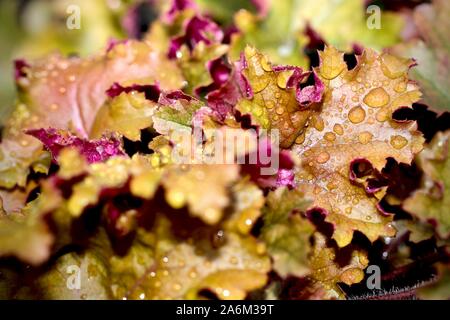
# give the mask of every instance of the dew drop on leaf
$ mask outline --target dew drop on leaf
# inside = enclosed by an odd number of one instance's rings
[[[390,98],[388,94],[385,90],[384,88],[380,87],[373,89],[365,96],[363,100],[366,105],[370,107],[377,108],[383,107],[389,103]]]
[[[360,123],[363,121],[364,121],[366,114],[365,110],[360,106],[356,106],[349,111],[348,116],[349,120],[353,123],[355,124]]]

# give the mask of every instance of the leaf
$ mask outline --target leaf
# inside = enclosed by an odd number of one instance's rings
[[[450,47],[448,43],[450,25],[447,18],[450,13],[450,4],[444,0],[434,0],[432,3],[419,5],[414,11],[413,18],[421,40],[416,39],[404,44],[397,45],[392,49],[396,54],[414,57],[417,62],[418,66],[411,71],[411,78],[418,82],[424,95],[422,100],[430,106],[445,110],[449,110],[450,102],[450,96],[448,90],[450,86],[450,69],[448,66],[450,59]]]
[[[403,208],[423,221],[428,221],[432,222],[441,238],[448,238],[450,235],[450,222],[448,209],[450,205],[450,131],[438,132],[429,145],[418,156],[418,161],[425,174],[421,188],[413,193],[410,197],[403,202]]]
[[[367,267],[369,260],[366,252],[357,248],[347,247],[343,249],[338,249],[327,246],[326,239],[322,234],[315,232],[315,241],[310,260],[312,271],[310,278],[313,284],[315,291],[325,290],[325,296],[322,298],[333,299],[342,299],[345,297],[343,292],[337,284],[342,283],[349,285],[361,282],[364,277],[364,269]],[[348,260],[343,263],[339,263],[337,259],[343,256],[348,256]]]
[[[97,250],[88,250],[81,253],[70,252],[59,257],[47,272],[39,276],[34,285],[40,293],[39,299],[52,300],[105,300],[113,298],[109,286],[109,276],[110,272],[106,263],[107,258],[101,256]]]
[[[320,82],[316,83],[318,94],[311,97],[301,108],[299,103],[296,98],[300,97],[307,88],[301,89],[300,82],[310,73],[304,73],[301,69],[296,67],[280,66],[273,67],[265,56],[252,47],[246,47],[243,58],[242,64],[244,80],[248,87],[240,89],[244,92],[244,98],[239,100],[235,108],[243,114],[252,114],[252,123],[259,125],[265,129],[275,129],[279,130],[280,138],[280,146],[287,149],[296,139],[306,123],[311,111],[307,108],[312,102],[319,102],[321,98]]]
[[[292,149],[302,157],[302,163],[297,173],[297,182],[300,188],[305,188],[306,196],[314,199],[311,209],[317,208],[326,215],[325,220],[333,224],[335,229],[333,235],[339,246],[343,247],[350,243],[355,230],[361,231],[370,241],[374,241],[380,236],[394,236],[395,230],[389,223],[393,218],[377,210],[378,195],[370,190],[361,188],[362,181],[355,179],[355,171],[367,166],[373,174],[381,172],[386,163],[386,158],[391,157],[400,162],[410,163],[415,155],[422,149],[423,139],[414,122],[397,122],[392,119],[392,112],[401,107],[409,107],[420,98],[420,92],[414,84],[408,81],[407,72],[412,62],[386,54],[379,55],[370,49],[365,50],[354,69],[348,70],[343,60],[343,54],[332,47],[326,47],[324,51],[319,53],[321,59],[320,66],[314,70],[325,84],[324,101],[312,107],[308,125]]]
[[[182,135],[183,132],[191,134],[191,128],[193,125],[193,119],[195,112],[201,108],[202,102],[180,91],[176,91],[164,95],[160,98],[159,105],[160,106],[152,117],[154,127],[157,132],[164,135],[169,136],[173,133],[177,134],[176,130],[180,130]]]
[[[13,255],[33,265],[38,265],[47,260],[50,255],[51,246],[54,240],[50,229],[45,220],[45,214],[49,212],[54,205],[51,201],[45,204],[40,198],[28,203],[21,212],[7,215],[0,211],[0,256],[8,256]]]
[[[86,159],[90,163],[103,161],[113,156],[125,155],[121,148],[121,141],[114,137],[109,138],[103,137],[98,140],[93,140],[81,139],[69,133],[69,132],[52,128],[46,129],[38,129],[28,130],[26,133],[33,136],[41,141],[46,149],[51,152],[54,161],[57,161],[59,153],[62,149],[67,147],[76,148]]]
[[[289,191],[285,188],[280,188],[269,193],[267,197],[267,202],[263,212],[263,218],[264,224],[262,231],[261,239],[266,243],[268,251],[274,262],[273,269],[284,278],[290,275],[298,277],[302,277],[310,273],[309,256],[311,252],[310,244],[309,240],[313,233],[314,229],[312,225],[306,218],[301,216],[300,212],[305,211],[309,204],[309,202],[300,191],[294,189]]]
[[[401,219],[403,220],[398,220],[394,221],[394,225],[397,230],[399,234],[402,234],[404,230],[409,233],[409,241],[416,243],[432,238],[434,236],[434,232],[433,228],[431,224],[425,223],[416,219],[411,220],[407,220]]]
[[[264,205],[265,199],[262,191],[253,183],[243,178],[241,181],[234,185],[232,189],[233,205],[233,211],[226,221],[224,223],[225,228],[242,235],[249,235],[261,215],[261,209]]]
[[[17,184],[23,187],[29,171],[29,167],[40,155],[40,145],[37,140],[22,132],[27,129],[52,128],[72,130],[81,138],[87,138],[99,109],[107,98],[105,92],[118,78],[122,84],[142,82],[151,83],[158,81],[162,89],[176,89],[182,86],[182,79],[174,63],[169,61],[145,42],[129,41],[113,46],[107,52],[98,54],[85,59],[73,57],[65,58],[58,54],[54,54],[30,64],[30,68],[25,68],[26,77],[22,77],[18,80],[19,92],[19,102],[11,116],[6,123],[3,132],[0,148],[0,185],[4,187],[12,187]]]
[[[64,179],[68,179],[81,175],[81,179],[71,186],[72,190],[67,200],[66,207],[68,213],[74,217],[79,217],[86,207],[97,204],[103,191],[108,190],[119,190],[130,183],[130,191],[136,196],[141,196],[145,198],[152,198],[155,191],[160,182],[161,174],[158,170],[154,170],[149,159],[143,156],[137,154],[131,158],[122,157],[118,156],[110,158],[106,161],[83,166],[79,164],[80,155],[74,153],[75,149],[70,150],[64,149],[60,156],[61,168],[57,175]],[[76,172],[73,173],[72,164],[78,164]]]
[[[213,83],[213,81],[210,65],[217,60],[228,51],[228,46],[222,43],[224,36],[224,32],[216,23],[207,16],[203,15],[198,9],[195,3],[185,1],[181,2],[173,1],[170,9],[164,17],[165,25],[158,22],[153,23],[149,33],[146,38],[159,45],[162,51],[166,51],[169,58],[175,60],[185,80],[185,84],[184,91],[190,94],[202,95],[202,89]]]
[[[116,132],[121,134],[133,141],[138,141],[141,137],[141,130],[152,126],[152,116],[156,110],[160,92],[159,88],[154,85],[135,85],[124,87],[115,82],[107,92],[110,97],[99,110],[95,118],[90,134],[91,137],[98,138],[102,136],[105,132]]]
[[[206,223],[211,224],[216,224],[222,217],[224,209],[231,203],[228,194],[228,189],[234,181],[238,179],[239,169],[237,165],[204,165],[179,166],[175,165],[169,168],[163,178],[162,183],[165,189],[165,197],[170,206],[177,209],[187,205],[191,214],[200,218]]]
[[[232,232],[225,232],[223,244],[218,247],[214,247],[209,240],[196,237],[195,242],[174,242],[170,238],[170,233],[166,229],[171,227],[166,222],[158,227],[159,231],[155,230],[157,239],[155,257],[155,263],[148,268],[146,273],[139,280],[127,297],[133,299],[200,299],[202,291],[207,290],[220,299],[243,299],[248,291],[260,288],[267,282],[267,273],[270,269],[270,262],[264,251],[264,247],[259,245],[252,237],[242,237]]]
[[[177,52],[180,52],[177,62],[187,82],[186,92],[195,94],[200,97],[203,88],[206,88],[213,83],[214,79],[211,68],[211,65],[228,51],[228,46],[220,44],[205,45],[204,41],[197,44],[190,54],[185,45]]]

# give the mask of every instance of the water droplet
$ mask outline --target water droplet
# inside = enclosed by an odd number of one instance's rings
[[[364,218],[368,221],[369,221],[373,218],[369,215],[368,215]]]
[[[336,135],[335,134],[331,132],[327,132],[326,134],[325,132],[324,139],[331,142],[335,141],[336,137]]]
[[[352,209],[351,207],[347,207],[345,210],[345,213],[349,215],[350,213],[351,215]]]
[[[387,110],[382,109],[378,111],[375,117],[377,121],[382,122],[387,121],[389,117],[389,112],[388,114]]]
[[[181,59],[183,55],[182,51],[178,50],[177,52],[176,50],[176,58]]]
[[[407,86],[405,82],[404,81],[400,81],[394,88],[394,90],[398,93],[402,93],[406,91]]]
[[[335,182],[331,181],[327,184],[327,189],[331,191],[332,190],[336,189],[338,186]]]
[[[302,144],[305,140],[305,134],[302,134],[298,136],[295,141],[296,144]]]
[[[196,278],[197,276],[197,272],[195,270],[191,270],[189,273],[189,277],[192,279]]]
[[[377,108],[382,107],[388,104],[390,99],[390,98],[387,92],[386,92],[384,88],[380,87],[373,89],[363,98],[364,103],[370,107]]]
[[[398,135],[393,135],[390,140],[390,144],[396,149],[401,149],[406,146],[408,142],[406,138],[402,136]]]
[[[275,109],[277,110],[275,110],[278,115],[282,115],[284,112],[284,108],[280,106]]]
[[[364,109],[360,106],[356,106],[349,111],[348,116],[349,120],[353,123],[355,124],[360,123],[365,119],[366,114]]]
[[[141,300],[145,299],[145,293],[141,293],[139,296],[139,297]]]
[[[358,135],[358,139],[360,143],[364,144],[364,145],[370,142],[371,141],[373,136],[372,133],[366,131],[364,132],[363,132]]]
[[[335,124],[333,128],[333,130],[336,134],[341,135],[343,135],[344,131],[342,125],[338,124]]]
[[[173,289],[176,291],[180,291],[182,287],[179,283],[175,283],[173,286]]]
[[[54,111],[58,110],[59,109],[59,105],[55,103],[54,103],[50,105],[50,109]]]
[[[285,71],[283,72],[279,72],[277,76],[277,84],[280,88],[285,89],[288,81],[292,73],[291,71]]]
[[[238,263],[238,259],[234,256],[232,256],[229,261],[230,261],[231,264],[236,265]]]
[[[266,106],[269,110],[270,109],[274,108],[275,104],[273,101],[270,100],[266,102]]]
[[[324,130],[324,122],[322,118],[322,117],[315,115],[311,118],[311,124],[316,130],[320,131]]]
[[[328,152],[324,151],[325,152],[322,152],[316,157],[316,161],[321,164],[326,163],[330,158],[330,154]]]
[[[261,65],[263,69],[263,70],[268,72],[272,71],[272,67],[270,62],[268,61],[267,57],[263,55],[260,60]]]
[[[263,108],[261,106],[257,105],[256,107],[255,105],[254,112],[255,116],[259,117],[262,116],[263,112]]]

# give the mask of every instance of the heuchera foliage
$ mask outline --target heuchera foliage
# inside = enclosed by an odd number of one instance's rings
[[[365,29],[350,27],[364,25],[364,0],[337,8],[339,24],[335,14],[320,22],[314,14],[314,1],[294,1],[286,7],[283,1],[226,1],[209,1],[175,0],[153,8],[159,15],[140,39],[111,41],[104,50],[86,58],[67,57],[54,53],[36,60],[16,59],[14,76],[18,93],[16,106],[4,125],[0,147],[0,298],[33,299],[231,299],[259,298],[294,299],[396,298],[397,275],[403,279],[402,296],[426,298],[449,298],[450,174],[450,131],[442,131],[447,114],[438,116],[417,101],[448,109],[448,95],[438,87],[445,76],[423,76],[444,68],[449,46],[440,42],[449,28],[432,28],[431,16],[443,20],[449,6],[440,0],[415,8],[413,18],[425,40],[378,51],[381,47],[392,46],[400,36],[401,17],[390,12],[386,17],[387,31],[379,38]],[[238,141],[255,138],[235,147],[225,146],[223,152],[227,158],[256,161],[223,163],[179,162],[179,156],[214,154],[216,137],[212,132],[234,135]],[[368,265],[379,265],[388,284],[376,293],[363,290]],[[69,274],[64,271],[73,264],[79,267],[82,279],[90,279],[77,291],[66,286]],[[428,266],[438,276],[423,275],[424,279],[407,279],[416,267]],[[136,6],[126,20],[127,29],[138,30]],[[272,163],[263,162],[262,153],[278,160],[275,172],[263,173]],[[298,11],[301,23],[289,27],[282,20]],[[426,119],[441,121],[433,132]],[[427,60],[431,54],[439,58],[429,66]],[[333,1],[321,0],[325,9]]]

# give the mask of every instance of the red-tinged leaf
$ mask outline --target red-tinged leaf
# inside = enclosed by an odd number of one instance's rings
[[[303,129],[308,119],[311,112],[309,107],[312,103],[321,101],[323,87],[320,80],[316,77],[317,83],[312,87],[301,88],[300,83],[305,80],[309,73],[304,73],[299,67],[281,66],[272,66],[265,56],[253,48],[247,47],[241,59],[242,76],[243,75],[241,90],[245,98],[240,99],[235,107],[241,114],[250,114],[252,118],[252,123],[266,129],[277,129],[280,135],[280,147],[287,148],[291,146],[297,138]]]
[[[27,130],[26,133],[40,140],[46,149],[52,153],[53,160],[57,162],[58,156],[61,150],[68,147],[75,148],[85,157],[88,163],[101,162],[113,156],[121,155],[125,155],[121,147],[121,141],[114,137],[108,138],[104,137],[98,140],[90,140],[82,139],[65,131],[52,128],[46,129],[37,129]]]
[[[416,85],[408,80],[407,73],[412,61],[385,54],[380,55],[367,48],[359,58],[355,69],[348,70],[342,54],[332,47],[327,47],[323,52],[319,52],[321,59],[320,66],[314,69],[325,85],[324,101],[311,107],[308,125],[297,140],[293,150],[302,157],[302,164],[298,171],[298,184],[304,187],[308,196],[314,199],[311,209],[316,208],[326,215],[325,220],[335,226],[333,237],[341,248],[351,242],[354,231],[359,230],[373,242],[380,236],[393,236],[396,230],[388,223],[393,219],[379,210],[377,204],[383,194],[383,189],[371,190],[366,183],[370,177],[379,175],[389,156],[400,162],[410,163],[415,155],[422,149],[423,140],[414,122],[397,122],[392,119],[392,112],[401,107],[409,107],[421,97]],[[355,180],[351,172],[360,169],[361,178]],[[363,167],[370,169],[367,174]]]
[[[17,184],[24,186],[30,166],[40,155],[40,145],[37,140],[25,134],[24,130],[50,127],[70,130],[82,138],[87,138],[98,110],[103,104],[107,97],[106,91],[115,82],[120,81],[121,85],[158,82],[162,90],[171,90],[181,88],[183,80],[174,62],[168,61],[164,54],[160,53],[154,49],[147,42],[128,41],[114,45],[107,51],[84,59],[75,57],[65,58],[58,54],[53,54],[45,58],[28,63],[29,67],[23,66],[19,69],[27,76],[21,76],[18,80],[19,94],[19,102],[12,114],[5,124],[5,128],[2,133],[2,141],[0,147],[0,185],[4,187],[11,187]]]

